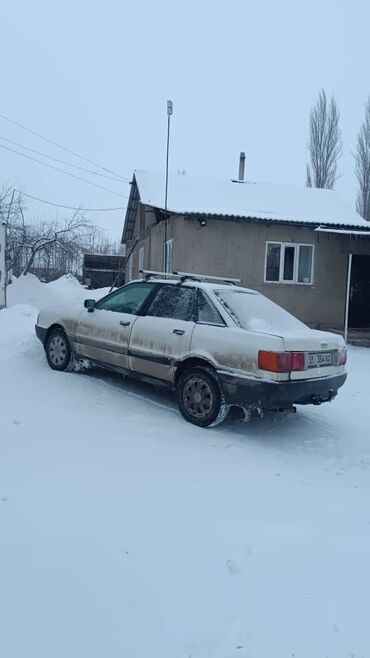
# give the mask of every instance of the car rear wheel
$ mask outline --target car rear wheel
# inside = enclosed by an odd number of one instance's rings
[[[201,427],[205,427],[214,426],[222,422],[225,418],[227,413],[227,409],[224,396],[216,374],[211,368],[201,367],[194,367],[184,372],[179,379],[177,386],[177,397],[178,405],[183,416],[186,420]]]
[[[66,335],[62,329],[58,328],[54,328],[49,333],[46,341],[45,348],[48,364],[53,370],[64,371],[72,369],[72,357],[69,342]]]

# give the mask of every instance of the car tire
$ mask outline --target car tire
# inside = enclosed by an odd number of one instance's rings
[[[179,408],[185,420],[194,424],[200,427],[208,427],[220,424],[225,418],[227,414],[227,408],[224,395],[215,371],[211,368],[203,367],[195,367],[187,370],[181,375],[177,384],[177,400]]]
[[[49,332],[45,344],[45,350],[48,363],[53,370],[62,371],[69,371],[73,369],[73,362],[71,350],[68,339],[64,331],[60,328],[56,327]]]

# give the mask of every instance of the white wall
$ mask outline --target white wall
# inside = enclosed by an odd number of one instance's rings
[[[0,308],[5,307],[5,282],[6,278],[5,267],[5,224],[0,223]]]

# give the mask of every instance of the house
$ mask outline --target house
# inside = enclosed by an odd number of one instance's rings
[[[5,256],[5,243],[6,227],[4,223],[0,219],[0,309],[5,307],[6,301],[6,279]]]
[[[125,256],[117,254],[97,254],[85,253],[83,256],[83,283],[90,288],[97,288],[115,286],[115,287],[124,285],[125,281],[125,275],[126,261]]]
[[[140,269],[163,270],[166,261],[168,271],[182,271],[239,278],[243,285],[259,291],[294,314],[312,327],[342,331],[346,328],[370,329],[370,225],[364,220],[333,191],[313,188],[296,188],[238,180],[201,180],[182,175],[172,175],[169,179],[167,215],[164,210],[164,176],[156,172],[136,171],[133,177],[122,237],[127,256],[126,280],[137,278]]]

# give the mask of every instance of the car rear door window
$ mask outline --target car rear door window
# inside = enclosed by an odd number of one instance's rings
[[[209,324],[213,325],[224,326],[225,324],[221,316],[211,301],[203,291],[198,290],[198,322],[204,324]]]
[[[97,303],[95,308],[102,310],[106,310],[115,312],[133,314],[137,314],[150,294],[153,290],[153,283],[137,283],[126,286],[108,297],[103,299]]]
[[[196,289],[177,285],[169,285],[165,286],[161,286],[157,292],[148,309],[146,315],[150,316],[189,321],[193,319],[194,313],[194,305]]]

